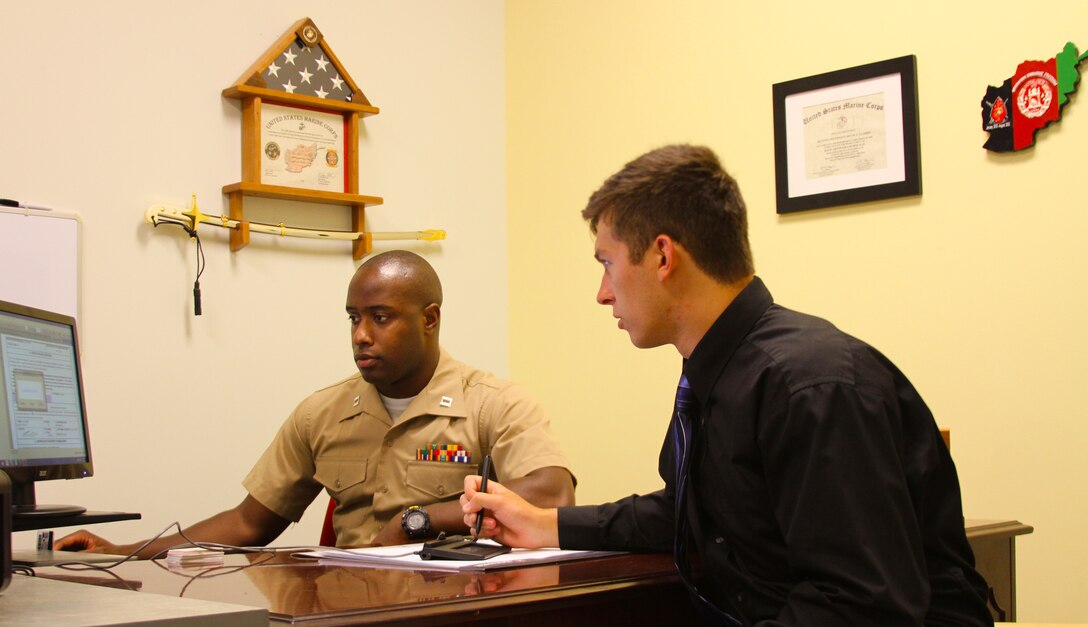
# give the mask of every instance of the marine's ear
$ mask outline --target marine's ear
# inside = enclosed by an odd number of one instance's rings
[[[423,309],[424,325],[425,332],[434,333],[438,331],[440,324],[441,313],[440,312],[440,307],[437,303],[432,303]]]

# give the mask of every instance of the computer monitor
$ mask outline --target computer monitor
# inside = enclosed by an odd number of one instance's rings
[[[41,505],[36,503],[35,481],[82,478],[93,475],[75,319],[70,316],[46,311],[0,300],[0,469],[11,479],[13,517],[76,515],[85,511],[85,507],[70,505]]]

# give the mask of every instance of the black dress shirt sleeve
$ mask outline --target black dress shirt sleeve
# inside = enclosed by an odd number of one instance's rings
[[[560,547],[566,549],[589,549],[664,552],[671,551],[673,540],[673,499],[663,490],[644,495],[633,495],[610,504],[562,507],[558,511],[558,523]]]

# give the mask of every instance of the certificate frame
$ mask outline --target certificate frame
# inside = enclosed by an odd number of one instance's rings
[[[325,110],[310,106],[263,100],[260,104],[260,156],[260,184],[339,193],[349,193],[349,174],[345,164],[356,163],[353,147],[348,141],[349,123],[342,112]],[[292,167],[292,155],[297,155],[294,162],[297,167]]]
[[[909,55],[779,83],[772,85],[776,183],[776,211],[780,214],[922,194],[915,55]]]

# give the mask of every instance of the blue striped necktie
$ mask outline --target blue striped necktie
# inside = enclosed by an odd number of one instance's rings
[[[686,508],[687,484],[694,440],[693,433],[695,418],[699,412],[698,403],[687,379],[683,373],[678,384],[671,427],[675,463],[675,516],[674,559],[678,573],[688,590],[693,601],[703,614],[723,624],[730,625],[742,625],[739,621],[731,615],[722,611],[700,593],[692,580],[688,551],[691,530]]]

